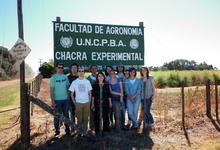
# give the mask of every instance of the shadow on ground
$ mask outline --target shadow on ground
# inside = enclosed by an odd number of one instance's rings
[[[93,139],[90,139],[86,137],[82,137],[77,135],[67,136],[63,136],[59,138],[52,138],[44,143],[44,144],[38,146],[34,146],[30,147],[30,149],[37,150],[48,150],[46,149],[53,150],[58,150],[63,149],[72,150],[70,149],[79,150],[130,150],[141,150],[145,149],[146,150],[150,150],[152,149],[154,144],[152,140],[149,135],[151,131],[147,130],[142,133],[138,133],[135,131],[125,131],[117,132],[113,131],[104,136],[97,136]]]

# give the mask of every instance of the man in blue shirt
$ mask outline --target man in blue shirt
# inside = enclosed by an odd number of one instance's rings
[[[57,65],[57,69],[56,74],[51,77],[50,82],[50,93],[52,104],[52,108],[54,108],[56,113],[58,113],[63,114],[66,118],[70,118],[69,117],[68,113],[69,107],[68,93],[69,81],[66,75],[63,74],[63,70],[64,66],[62,63],[58,63]],[[60,123],[59,119],[55,118],[54,118],[55,136],[58,136],[60,133]],[[65,129],[66,135],[70,135],[70,130],[68,125],[66,123],[65,125]]]

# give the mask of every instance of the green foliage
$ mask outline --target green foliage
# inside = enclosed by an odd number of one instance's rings
[[[156,81],[156,84],[158,88],[164,88],[166,86],[166,82],[162,76],[159,76]]]
[[[43,78],[50,78],[54,73],[54,64],[52,62],[46,63],[48,62],[44,62],[40,68],[39,69],[39,70],[41,74],[42,76],[43,74]]]
[[[187,87],[191,84],[189,84],[189,80],[187,76],[184,76],[181,82],[183,83],[181,84],[185,87]]]
[[[181,86],[181,82],[180,77],[178,72],[173,72],[175,73],[170,74],[167,80],[167,83],[169,87],[180,87]]]
[[[9,79],[15,76],[17,72],[13,67],[13,65],[14,65],[16,61],[14,57],[13,59],[13,56],[8,52],[7,48],[1,47],[0,45],[0,78],[3,79]]]
[[[191,61],[183,59],[179,59],[169,62],[164,63],[163,66],[158,67],[154,67],[152,66],[148,68],[153,71],[157,71],[174,70],[212,70],[216,69],[211,65],[208,65],[206,62],[200,63],[195,62],[197,61],[191,60]]]

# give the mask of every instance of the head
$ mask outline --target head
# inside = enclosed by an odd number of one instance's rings
[[[62,74],[63,73],[64,65],[63,63],[57,63],[56,68],[57,74]]]
[[[109,75],[111,79],[114,78],[115,78],[115,71],[113,70],[111,70],[109,74]]]
[[[92,74],[95,75],[96,75],[97,71],[97,66],[95,65],[90,65],[89,69]]]
[[[84,69],[84,67],[79,67],[78,70],[78,74],[79,78],[84,78],[85,74]]]
[[[127,68],[124,72],[124,76],[127,78],[129,78],[130,74],[129,76],[129,70]]]
[[[119,72],[123,73],[125,69],[126,68],[122,65],[124,64],[120,64],[118,65],[117,65],[116,69],[117,73],[121,73]]]
[[[71,73],[73,74],[77,74],[78,70],[78,65],[75,63],[72,64],[70,70],[71,68]]]
[[[148,79],[149,75],[149,69],[146,67],[141,67],[140,73],[142,77],[147,77]]]
[[[108,76],[111,70],[112,71],[113,70],[112,66],[106,66],[105,73],[106,76]]]
[[[136,73],[136,69],[132,67],[132,68],[129,69],[129,73],[130,77],[136,77],[137,71]]]
[[[103,72],[98,72],[97,76],[96,77],[96,83],[100,83],[105,82],[105,76]]]

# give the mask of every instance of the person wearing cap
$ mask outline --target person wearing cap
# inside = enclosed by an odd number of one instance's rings
[[[125,77],[124,72],[125,68],[123,64],[121,63],[119,64],[118,64],[116,68],[117,74],[117,75],[122,82]]]

